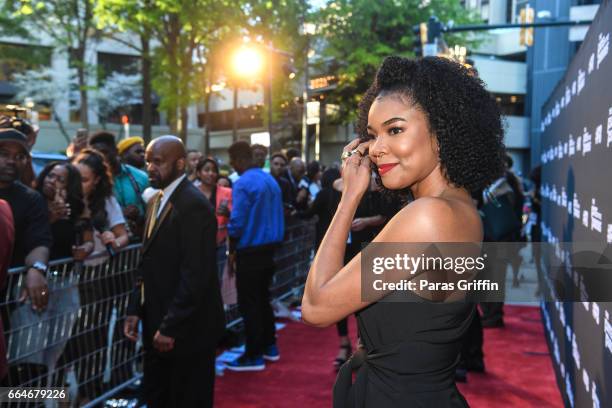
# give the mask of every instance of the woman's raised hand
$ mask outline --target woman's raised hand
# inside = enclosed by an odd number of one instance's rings
[[[345,146],[343,150],[342,161],[343,196],[351,198],[360,199],[370,186],[371,170],[370,164],[371,162],[368,156],[368,151],[371,141],[362,142],[357,138]]]
[[[71,212],[70,205],[66,201],[66,193],[65,189],[58,188],[56,187],[55,191],[54,200],[49,203],[49,219],[51,224],[61,219],[69,219]]]

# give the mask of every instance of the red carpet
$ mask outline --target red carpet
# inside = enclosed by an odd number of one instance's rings
[[[485,329],[484,346],[486,373],[468,373],[468,383],[458,385],[471,407],[536,407],[541,408],[564,407],[557,385],[545,338],[538,307],[516,306],[505,305],[504,310],[505,328]]]
[[[268,364],[266,370],[261,372],[237,373],[226,370],[224,376],[217,377],[215,403],[216,408],[266,408],[295,407],[324,408],[331,407],[331,391],[336,376],[331,364],[339,348],[335,327],[323,329],[312,328],[296,322],[288,322],[288,326],[279,332],[279,348],[281,352],[281,361]],[[563,407],[562,401],[557,387],[544,336],[538,307],[505,306],[505,329],[485,329],[485,362],[487,370],[485,374],[469,374],[468,383],[459,386],[471,407]],[[351,336],[355,338],[355,320],[351,319]]]

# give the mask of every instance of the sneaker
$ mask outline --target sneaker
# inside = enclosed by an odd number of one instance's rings
[[[262,356],[253,357],[249,357],[244,354],[235,360],[227,364],[226,368],[233,371],[261,371],[265,369],[265,364],[264,360]]]
[[[278,348],[275,344],[268,346],[265,350],[263,356],[264,359],[270,361],[278,361],[280,358],[280,354]]]

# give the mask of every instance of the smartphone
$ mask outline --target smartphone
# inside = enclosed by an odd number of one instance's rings
[[[77,130],[75,139],[79,140],[81,139],[85,139],[85,141],[88,137],[88,130],[84,128],[81,128]]]

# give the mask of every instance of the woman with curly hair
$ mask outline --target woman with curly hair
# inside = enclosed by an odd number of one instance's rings
[[[36,181],[36,189],[46,199],[49,211],[49,217],[53,238],[53,244],[50,250],[50,260],[71,257],[80,261],[84,260],[94,249],[93,236],[89,221],[84,216],[84,204],[80,173],[71,163],[51,162],[40,173]]]
[[[114,334],[111,315],[120,307],[121,293],[127,293],[126,280],[119,263],[112,264],[113,259],[105,266],[108,257],[98,257],[85,261],[86,266],[80,274],[79,289],[81,312],[75,325],[64,358],[66,365],[76,367],[75,373],[79,387],[79,404],[83,405],[103,392],[104,387],[102,379],[104,369],[103,356],[109,346],[107,339]],[[95,149],[83,149],[72,161],[80,173],[86,210],[95,231],[95,253],[107,251],[110,255],[129,244],[129,238],[126,223],[120,206],[113,194],[113,180],[110,168],[103,155]]]
[[[474,315],[475,304],[463,301],[434,302],[429,296],[406,290],[399,302],[384,301],[383,297],[398,293],[382,292],[376,296],[362,297],[362,274],[370,276],[371,270],[362,271],[361,252],[343,267],[343,258],[351,223],[358,205],[369,186],[372,168],[385,193],[411,199],[387,224],[372,242],[402,244],[409,249],[420,243],[481,243],[483,238],[482,224],[472,197],[504,172],[503,129],[499,109],[481,81],[463,66],[446,59],[431,57],[415,60],[390,56],[383,63],[360,105],[359,137],[344,148],[342,173],[343,187],[342,198],[310,269],[302,303],[302,315],[305,322],[318,326],[327,326],[357,311],[362,348],[340,369],[334,390],[334,407],[403,407],[410,406],[465,407],[467,403],[456,387],[454,379],[463,337]],[[351,376],[351,369],[359,368],[354,385]]]
[[[129,239],[126,223],[122,213],[121,208],[113,194],[112,173],[102,154],[92,149],[83,149],[73,161],[81,174],[82,185],[86,206],[86,210],[96,231],[96,252],[102,250],[105,246],[115,251],[128,245]]]

